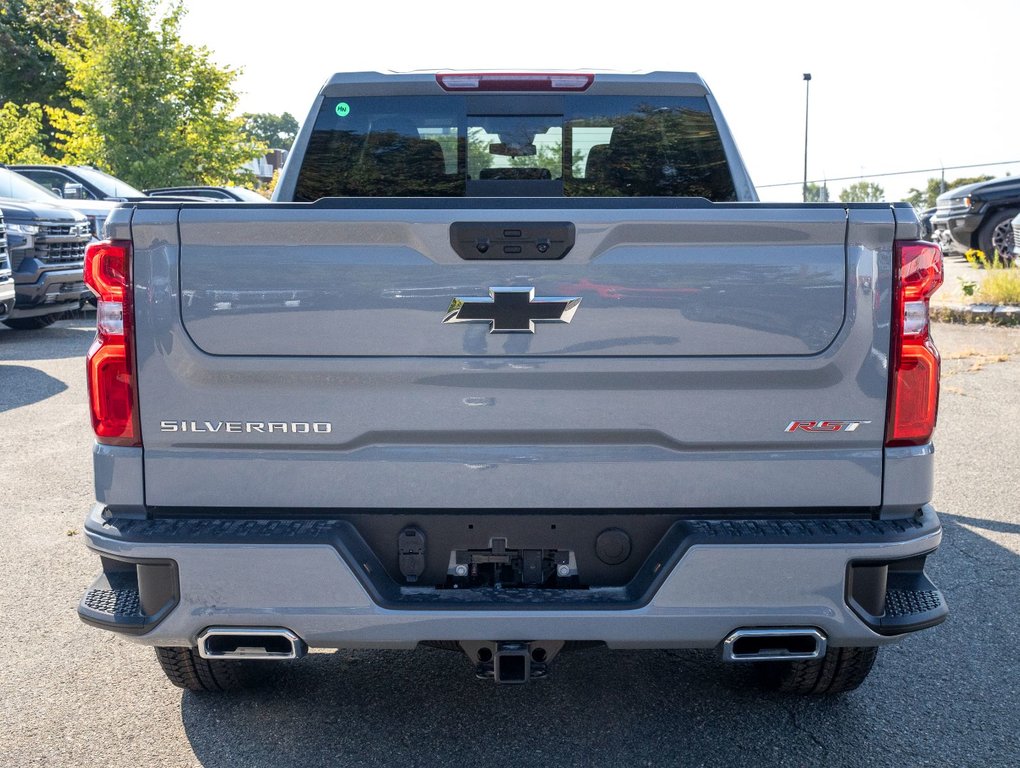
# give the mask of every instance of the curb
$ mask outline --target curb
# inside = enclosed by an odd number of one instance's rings
[[[1020,325],[1020,306],[1012,305],[977,304],[945,304],[930,306],[931,319],[935,321],[955,323],[987,324],[991,325],[1010,326]]]

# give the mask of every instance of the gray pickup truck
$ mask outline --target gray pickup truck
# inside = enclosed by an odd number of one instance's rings
[[[465,652],[474,671],[501,684],[546,676],[556,654],[596,643],[622,649],[718,649],[723,659],[755,669],[763,685],[798,693],[835,693],[856,688],[870,671],[878,648],[945,619],[946,603],[923,569],[942,537],[931,499],[939,359],[928,330],[928,299],[942,282],[941,253],[918,239],[918,222],[907,204],[761,204],[712,95],[695,74],[338,74],[323,87],[298,138],[272,204],[139,202],[113,212],[108,241],[90,247],[86,275],[98,298],[97,339],[88,362],[97,500],[84,532],[103,569],[78,606],[83,620],[152,647],[174,685],[216,691],[257,679],[270,661],[299,658],[310,649],[439,647]]]

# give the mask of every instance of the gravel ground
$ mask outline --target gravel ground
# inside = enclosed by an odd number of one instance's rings
[[[981,283],[987,271],[975,268],[969,264],[964,256],[956,253],[944,253],[944,283],[932,299],[934,305],[961,304],[971,301],[964,293],[962,287],[962,281]]]
[[[83,547],[80,526],[92,499],[90,446],[82,357],[93,335],[86,322],[64,321],[47,330],[23,334],[0,329],[0,433],[8,449],[0,454],[0,506],[8,526],[0,550],[0,766],[287,766],[640,765],[1013,766],[1018,763],[1020,648],[1017,589],[1020,572],[1020,432],[1016,429],[1020,375],[1020,329],[938,326],[935,334],[945,359],[943,401],[938,435],[936,503],[946,528],[943,548],[930,562],[930,574],[948,595],[953,613],[945,624],[882,651],[871,679],[856,693],[833,699],[802,700],[748,692],[738,670],[725,667],[710,654],[592,650],[561,656],[550,679],[527,686],[499,688],[473,678],[463,657],[442,651],[317,653],[278,674],[271,689],[221,696],[186,694],[168,685],[149,650],[79,623],[74,610],[82,591],[98,571],[98,561]]]

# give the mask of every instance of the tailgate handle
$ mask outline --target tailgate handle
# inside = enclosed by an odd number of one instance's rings
[[[452,247],[463,260],[560,260],[567,254],[574,244],[575,228],[572,222],[453,222],[450,227],[450,239]]]

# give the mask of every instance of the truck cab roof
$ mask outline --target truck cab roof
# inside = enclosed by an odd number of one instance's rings
[[[432,94],[454,91],[459,93],[484,92],[572,93],[583,92],[593,95],[641,94],[658,95],[706,96],[712,92],[697,73],[663,71],[628,73],[585,69],[572,71],[548,70],[530,70],[526,72],[513,72],[486,70],[425,70],[409,72],[388,72],[368,71],[335,73],[324,83],[321,95],[338,95],[336,88],[341,87],[346,95],[383,95]],[[529,79],[534,87],[527,87]]]

